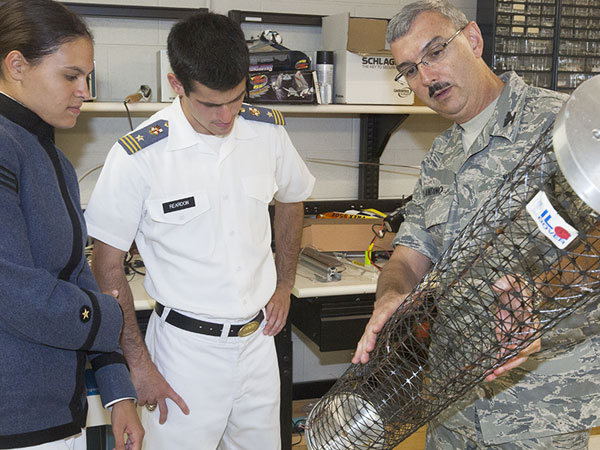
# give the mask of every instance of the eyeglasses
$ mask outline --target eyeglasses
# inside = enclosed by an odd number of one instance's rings
[[[466,27],[466,25],[457,31],[447,40],[444,43],[435,45],[427,51],[427,52],[418,63],[411,64],[402,69],[398,68],[399,74],[395,77],[395,81],[399,81],[403,76],[408,80],[413,79],[418,73],[418,67],[421,63],[426,66],[430,66],[441,62],[447,54],[446,50],[448,46]]]

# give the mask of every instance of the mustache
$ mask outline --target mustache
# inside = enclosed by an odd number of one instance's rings
[[[434,96],[436,92],[450,86],[450,83],[446,82],[438,82],[433,84],[433,85],[429,87],[429,94],[430,98]]]

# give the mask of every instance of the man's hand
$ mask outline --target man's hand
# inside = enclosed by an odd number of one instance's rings
[[[100,288],[105,292],[110,292],[119,302],[123,310],[124,322],[120,343],[125,357],[131,370],[131,377],[138,394],[138,405],[143,406],[155,407],[158,405],[160,409],[159,423],[163,424],[167,419],[168,411],[165,398],[169,398],[177,404],[184,414],[189,414],[189,409],[183,399],[175,392],[158,371],[151,359],[138,326],[132,292],[123,269],[123,261],[125,252],[96,239],[94,246],[92,264],[92,270]]]
[[[431,267],[431,262],[427,257],[415,250],[401,245],[397,245],[388,261],[379,275],[376,293],[376,300],[373,313],[359,342],[354,356],[352,360],[354,364],[367,363],[369,359],[369,353],[374,350],[377,336],[381,331],[387,321],[404,301],[413,288]]]
[[[496,314],[496,336],[502,347],[499,357],[504,355],[532,336],[537,331],[536,319],[533,313],[533,299],[530,291],[517,276],[508,275],[499,279],[493,286],[494,291],[498,294],[498,306]],[[486,380],[491,381],[525,362],[530,355],[541,350],[541,339],[536,339],[514,357],[487,374]]]
[[[501,366],[495,369],[486,376],[486,381],[490,382],[498,377],[520,365],[526,361],[529,357],[531,355],[540,351],[541,349],[541,339],[536,339],[535,341],[523,350],[516,356]]]
[[[119,299],[119,291],[115,289],[112,290],[108,292],[102,292],[107,295],[111,295],[113,297],[118,301]]]
[[[377,336],[387,321],[407,297],[405,294],[402,295],[391,292],[381,297],[375,304],[373,313],[369,321],[366,326],[365,331],[358,343],[356,351],[352,359],[352,363],[356,364],[361,363],[366,364],[369,359],[369,353],[372,352],[375,346]]]
[[[266,306],[266,325],[263,331],[263,335],[273,336],[277,335],[283,328],[285,326],[290,307],[290,290],[278,287],[277,287],[273,295]]]
[[[112,408],[111,417],[112,429],[115,440],[115,450],[141,450],[142,442],[145,433],[138,416],[135,405],[134,400],[123,400],[114,404]]]
[[[167,421],[168,411],[166,400],[168,397],[178,406],[185,415],[189,415],[189,409],[183,398],[176,393],[151,361],[143,367],[131,369],[131,377],[138,395],[138,405],[143,406],[149,405],[147,409],[152,410],[158,405],[160,414],[159,423],[163,424]]]
[[[289,203],[283,203],[275,200],[274,217],[275,262],[277,277],[276,288],[274,293],[266,306],[266,325],[263,331],[263,335],[276,336],[285,326],[290,306],[290,299],[291,291],[294,285],[302,231],[302,225],[304,214],[303,202]]]

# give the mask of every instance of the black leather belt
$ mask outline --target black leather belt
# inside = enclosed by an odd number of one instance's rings
[[[200,320],[189,317],[170,309],[165,321],[174,326],[191,332],[213,336],[221,336],[224,325]],[[243,337],[251,335],[259,328],[261,323],[264,318],[264,314],[262,309],[253,319],[246,323],[242,324],[231,325],[229,332],[228,337]],[[164,311],[164,306],[156,301],[155,307],[155,311],[160,318]]]

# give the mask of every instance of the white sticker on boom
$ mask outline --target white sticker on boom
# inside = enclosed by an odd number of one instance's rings
[[[526,206],[527,211],[536,223],[541,232],[553,242],[558,248],[563,249],[571,243],[578,236],[578,231],[566,222],[555,210],[544,192],[540,191],[535,196]]]

